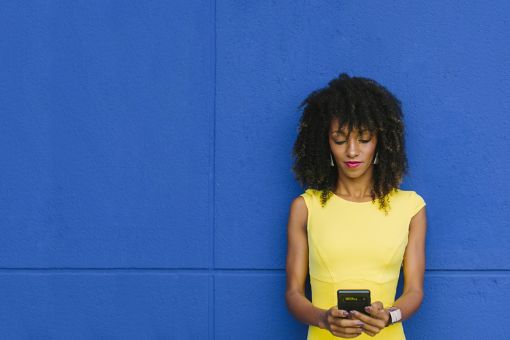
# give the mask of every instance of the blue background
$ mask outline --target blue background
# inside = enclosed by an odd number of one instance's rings
[[[509,148],[510,73],[509,2],[419,1],[178,1],[1,1],[0,10],[0,339],[305,339],[307,327],[294,319],[285,306],[286,223],[291,200],[302,192],[291,172],[291,149],[298,129],[298,104],[308,94],[342,72],[376,79],[401,98],[405,114],[407,145],[411,171],[401,188],[415,190],[427,201],[428,220],[425,298],[420,310],[404,324],[408,339],[501,339],[508,336],[507,306],[510,296]]]

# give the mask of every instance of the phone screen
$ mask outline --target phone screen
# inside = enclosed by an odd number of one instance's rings
[[[370,290],[366,289],[355,289],[349,290],[345,289],[341,289],[337,291],[338,305],[338,309],[344,310],[348,312],[355,310],[362,313],[369,315],[364,308],[371,305]]]

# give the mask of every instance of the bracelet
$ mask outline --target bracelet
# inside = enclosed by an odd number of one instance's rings
[[[402,318],[401,310],[397,307],[391,306],[393,307],[391,307],[387,309],[389,312],[390,316],[389,318],[386,326],[388,326],[397,322],[401,320]]]

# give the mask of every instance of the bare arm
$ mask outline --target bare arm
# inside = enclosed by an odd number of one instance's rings
[[[402,320],[409,319],[418,309],[423,299],[423,286],[425,267],[425,243],[427,223],[426,218],[426,208],[424,207],[411,219],[408,240],[408,244],[405,251],[403,264],[404,268],[404,285],[403,294],[395,301],[394,305],[400,308],[402,315]]]
[[[300,196],[294,199],[291,204],[290,209],[287,231],[288,246],[286,264],[286,301],[289,311],[299,320],[304,323],[318,327],[324,328],[324,319],[326,310],[320,309],[314,306],[306,297],[304,291],[305,282],[308,272],[308,244],[306,226],[307,222],[308,212],[304,198]]]

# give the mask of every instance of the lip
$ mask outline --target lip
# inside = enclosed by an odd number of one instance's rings
[[[355,168],[359,166],[362,162],[344,162],[347,166],[349,168]]]

